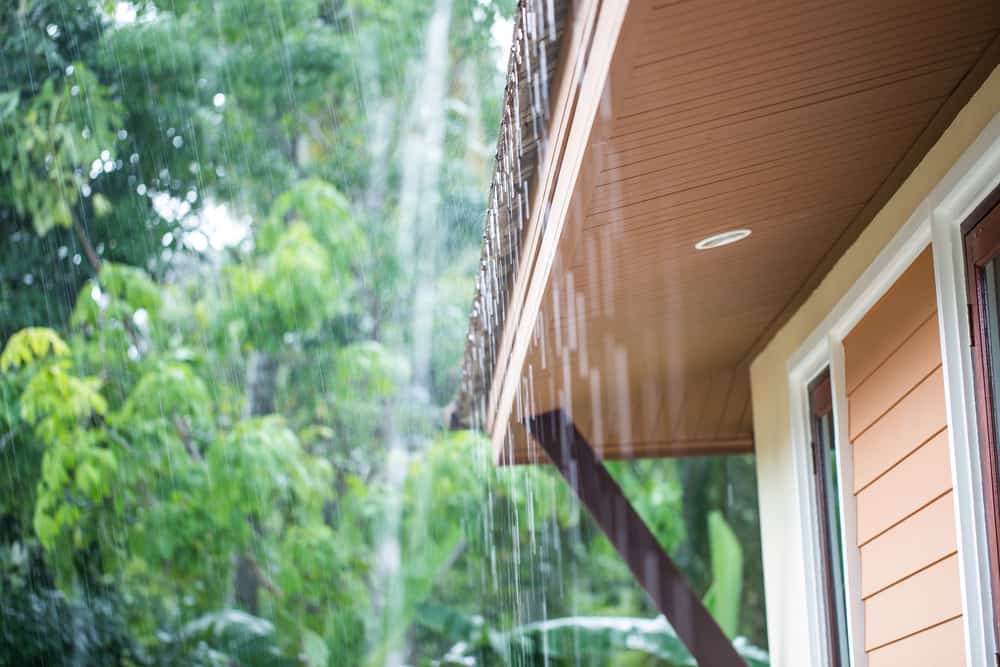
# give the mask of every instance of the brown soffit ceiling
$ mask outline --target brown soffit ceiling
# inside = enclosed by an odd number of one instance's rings
[[[796,309],[907,176],[1000,60],[1000,4],[993,0],[928,3],[918,0],[824,2],[817,0],[671,2],[638,0],[628,3],[596,3],[584,68],[570,111],[552,113],[553,158],[544,164],[531,207],[548,215],[544,225],[533,218],[524,235],[520,272],[509,291],[488,394],[487,422],[498,461],[529,462],[539,456],[520,425],[524,417],[560,407],[568,411],[582,433],[605,458],[742,452],[753,449],[748,363]],[[749,228],[753,235],[738,244],[700,253],[693,248],[698,239],[733,228]]]

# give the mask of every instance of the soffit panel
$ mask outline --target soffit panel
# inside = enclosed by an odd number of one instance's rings
[[[989,71],[996,65],[1000,4],[992,0],[929,3],[913,0],[827,2],[790,0],[651,2],[632,1],[584,168],[576,210],[571,213],[522,372],[512,442],[514,461],[532,458],[516,415],[561,407],[569,411],[583,434],[607,457],[662,455],[748,449],[752,441],[748,365],[753,353],[851,233],[855,233],[888,181],[920,160],[914,153],[954,105],[955,95],[971,95],[961,84],[971,72]],[[751,228],[752,237],[736,245],[705,252],[694,251],[693,244],[706,236],[732,228]]]

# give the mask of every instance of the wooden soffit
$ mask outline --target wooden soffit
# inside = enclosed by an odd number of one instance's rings
[[[904,180],[1000,60],[1000,4],[996,0],[920,1],[731,0],[599,2],[575,3],[572,39],[563,47],[563,79],[554,101],[547,159],[543,162],[520,257],[521,269],[512,285],[488,400],[487,423],[498,462],[531,462],[541,457],[522,426],[526,417],[562,408],[603,459],[742,452],[753,450],[748,364],[802,302]],[[753,230],[746,241],[709,251],[696,251],[697,240],[737,227]]]

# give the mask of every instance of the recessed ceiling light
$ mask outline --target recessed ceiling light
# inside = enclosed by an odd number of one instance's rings
[[[737,230],[732,230],[713,235],[701,240],[694,245],[697,250],[704,250],[716,248],[738,242],[745,239],[751,235],[751,230],[747,229],[739,229]]]

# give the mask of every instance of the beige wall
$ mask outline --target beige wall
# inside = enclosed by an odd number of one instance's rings
[[[993,73],[906,181],[803,305],[751,365],[752,394],[769,637],[773,667],[802,667],[811,664],[812,637],[809,632],[807,598],[803,553],[813,538],[802,534],[802,507],[799,501],[791,438],[787,362],[854,283],[994,116],[1000,112],[1000,72],[998,68]]]

